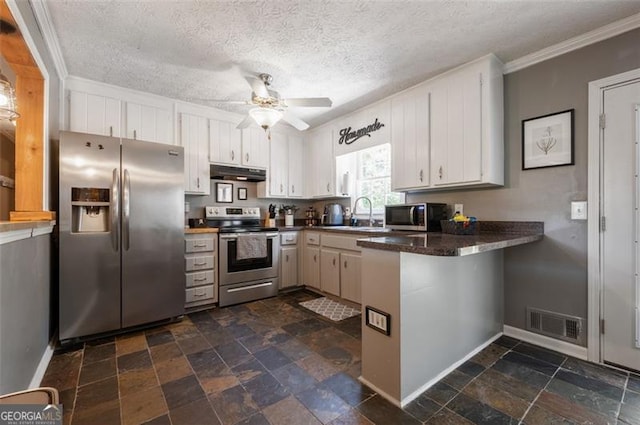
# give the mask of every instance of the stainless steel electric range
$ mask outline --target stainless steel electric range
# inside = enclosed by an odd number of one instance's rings
[[[219,307],[275,296],[278,294],[279,249],[278,228],[262,227],[259,207],[230,207],[212,206],[205,208],[206,217],[208,226],[219,228],[219,255],[218,259],[219,277]],[[266,243],[266,250],[260,250],[266,256],[240,256],[238,250],[238,238],[252,238],[253,243]]]

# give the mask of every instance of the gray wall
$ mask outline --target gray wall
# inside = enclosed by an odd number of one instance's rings
[[[438,201],[464,204],[464,212],[481,220],[530,220],[545,221],[545,239],[538,243],[507,249],[505,253],[505,324],[521,328],[525,328],[525,306],[531,306],[587,318],[587,221],[570,221],[570,201],[587,199],[587,166],[588,82],[640,67],[640,30],[635,30],[504,76],[505,134],[505,187],[496,189],[466,190],[427,194],[421,193],[408,195],[407,201]],[[521,120],[564,110],[575,108],[575,165],[525,171],[521,170]]]
[[[45,235],[0,245],[0,318],[0,394],[23,390],[29,386],[49,340],[50,260],[50,235]]]

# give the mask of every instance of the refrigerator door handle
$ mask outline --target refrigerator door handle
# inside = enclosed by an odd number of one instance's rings
[[[119,184],[120,186],[118,169],[114,167],[112,174],[111,200],[110,229],[112,246],[114,251],[118,252],[119,248],[119,234],[118,230],[119,210]]]
[[[123,249],[126,251],[128,251],[130,247],[130,176],[129,172],[126,168],[124,171],[123,184],[123,216],[122,227]]]

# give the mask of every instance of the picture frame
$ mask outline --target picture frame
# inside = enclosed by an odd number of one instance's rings
[[[527,119],[522,121],[522,170],[571,165],[575,165],[574,152],[574,119],[575,109],[567,110]]]
[[[216,183],[216,203],[233,203],[233,183]]]
[[[237,199],[240,200],[247,200],[247,188],[241,187],[240,186],[237,190]]]

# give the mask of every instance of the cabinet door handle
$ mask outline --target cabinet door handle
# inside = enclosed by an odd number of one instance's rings
[[[194,278],[194,281],[206,281],[206,277],[204,278]]]
[[[135,141],[137,138],[137,130],[134,130],[133,133],[133,137]]]
[[[205,248],[208,246],[205,244],[194,244],[193,247],[196,248]]]
[[[419,174],[419,178],[420,182],[423,182],[423,170],[421,169]]]
[[[206,292],[204,292],[200,294],[194,294],[194,297],[202,297],[206,296]]]
[[[206,261],[205,262],[199,263],[194,262],[194,266],[205,266],[207,264]]]
[[[109,129],[109,133],[110,137],[113,137],[113,126],[110,126]]]
[[[245,158],[245,160],[248,164],[249,160],[249,153],[246,153]]]
[[[442,179],[443,175],[443,168],[441,165],[439,168],[439,179]]]
[[[317,258],[315,254],[313,257],[315,263],[316,261],[317,263]]]
[[[197,181],[197,187],[200,188],[200,179],[198,176]]]
[[[332,261],[333,266],[337,265],[336,264],[336,260],[334,257]]]
[[[234,160],[235,156],[235,154],[233,150],[231,152],[231,157],[232,161]]]
[[[283,190],[283,186],[284,185],[280,184],[280,191],[282,194]]]
[[[327,183],[327,192],[330,192],[330,183]]]
[[[289,258],[288,253],[285,257],[285,261],[288,262],[289,260]]]
[[[347,262],[345,259],[344,266],[345,270],[347,267]]]

